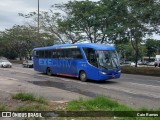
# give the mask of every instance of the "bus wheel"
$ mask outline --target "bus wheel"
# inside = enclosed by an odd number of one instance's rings
[[[52,72],[50,68],[47,68],[46,73],[47,75],[51,76],[52,74]]]
[[[87,77],[85,72],[83,71],[81,71],[79,77],[81,81],[86,82],[87,81]]]

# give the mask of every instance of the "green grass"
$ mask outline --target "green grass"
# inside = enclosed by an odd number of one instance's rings
[[[67,111],[76,111],[74,112],[82,111],[84,115],[85,114],[88,116],[86,117],[81,117],[76,114],[77,115],[75,118],[77,120],[99,120],[113,120],[113,113],[117,111],[121,111],[123,113],[118,112],[119,115],[122,115],[122,117],[117,117],[116,120],[159,120],[159,117],[155,118],[151,117],[135,117],[136,115],[136,113],[134,117],[124,117],[126,113],[128,116],[128,114],[133,115],[132,111],[155,111],[153,110],[149,110],[145,108],[138,109],[132,108],[126,105],[121,104],[116,101],[110,99],[104,96],[98,96],[92,99],[85,99],[81,98],[77,100],[73,100],[69,102],[68,103],[65,107],[66,112]],[[28,105],[19,106],[15,108],[15,111],[45,111],[50,110],[51,106],[50,107],[47,103],[46,105],[46,100],[42,97],[36,97],[32,94],[28,93],[17,93],[16,95],[12,96],[12,98],[24,101],[34,101],[27,104]],[[106,114],[105,111],[108,112],[112,113],[112,116],[105,117],[105,116],[102,117],[101,115]],[[74,117],[71,118],[70,116],[66,118],[69,120],[74,118]],[[59,118],[55,118],[58,120],[62,118],[62,119],[65,117],[57,117]],[[99,111],[103,113],[100,113],[96,114],[95,111]],[[59,111],[63,111],[65,109],[60,109]],[[127,111],[129,111],[132,113],[127,113]],[[97,117],[93,115],[97,114]],[[156,110],[159,111],[160,111],[160,109]],[[90,117],[93,116],[95,117]]]
[[[103,111],[101,112],[108,111],[112,112],[119,111],[123,111],[123,112],[119,114],[123,114],[122,115],[122,117],[118,117],[117,120],[154,120],[152,119],[157,120],[160,118],[146,117],[123,117],[123,115],[127,113],[127,111],[129,111],[132,113],[128,113],[128,114],[133,115],[133,113],[130,111],[151,111],[145,108],[141,109],[135,109],[125,105],[121,104],[116,101],[111,100],[108,98],[104,96],[98,96],[92,99],[85,99],[81,98],[78,100],[76,100],[70,101],[66,107],[66,110],[71,111]],[[113,117],[108,117],[108,119],[113,119]],[[93,118],[89,118],[87,119],[91,119]],[[101,118],[103,117],[98,116]],[[80,120],[82,119],[80,118],[79,118]],[[105,116],[104,118],[106,118]]]
[[[50,106],[48,106],[48,102],[42,97],[37,97],[30,93],[24,93],[20,92],[22,93],[18,93],[12,96],[12,99],[15,99],[23,101],[28,101],[27,105],[24,105],[18,106],[13,110],[18,111],[42,111],[49,110],[50,108]]]
[[[0,111],[6,111],[7,109],[5,104],[0,103]]]
[[[94,111],[98,110],[102,110],[111,111],[109,110],[116,111],[129,111],[133,110],[133,109],[124,105],[122,105],[115,101],[109,99],[103,96],[98,96],[93,99],[86,99],[88,100],[81,98],[78,100],[74,100],[68,103],[67,110],[82,110],[80,111],[91,110],[93,111],[96,110]]]
[[[19,106],[15,108],[15,111],[44,111],[49,110],[49,106],[48,106],[44,104],[42,104],[32,103],[32,104],[24,106]]]
[[[47,101],[42,97],[37,97],[30,93],[26,93],[20,92],[22,93],[18,93],[12,96],[13,99],[17,99],[23,101],[35,101],[43,104],[47,104]]]

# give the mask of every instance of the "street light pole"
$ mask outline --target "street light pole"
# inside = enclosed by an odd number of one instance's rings
[[[37,39],[39,39],[39,0],[38,1],[38,32]]]

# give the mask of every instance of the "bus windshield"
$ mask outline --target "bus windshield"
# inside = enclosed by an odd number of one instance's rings
[[[120,66],[119,61],[119,59],[116,51],[101,50],[100,52],[99,50],[97,51],[98,59],[99,67],[106,69],[115,69],[119,67]]]

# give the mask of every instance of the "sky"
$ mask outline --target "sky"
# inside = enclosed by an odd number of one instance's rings
[[[20,25],[24,24],[27,20],[24,18],[19,16],[18,13],[28,14],[30,12],[38,11],[38,0],[1,0],[0,7],[0,31],[4,31],[6,29],[12,28],[12,26],[16,24],[16,25]],[[46,11],[50,9],[51,5],[61,3],[66,3],[70,0],[39,0],[39,10],[42,11]]]
[[[30,12],[38,11],[38,0],[1,0],[0,7],[0,31],[5,31],[3,30],[12,28],[13,25],[21,25],[25,24],[26,21],[27,23],[27,19],[18,15],[18,13],[28,14]],[[51,5],[62,3],[66,3],[71,0],[39,0],[39,10],[42,11],[48,11],[50,9]],[[153,38],[158,39],[160,40],[160,36],[155,34]],[[94,1],[99,1],[97,0],[91,0]],[[80,1],[82,0],[77,0]]]

